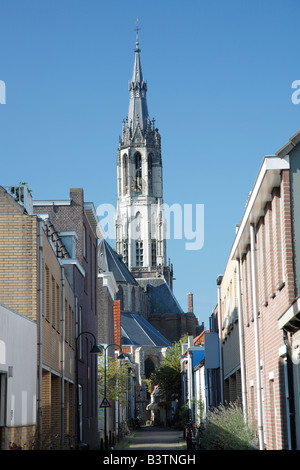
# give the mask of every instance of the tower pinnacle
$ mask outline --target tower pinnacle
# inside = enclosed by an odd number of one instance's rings
[[[136,47],[135,52],[140,52],[139,45],[138,31],[142,29],[138,27],[138,23],[139,21],[137,17],[137,25],[135,29],[137,33],[136,34]]]
[[[142,70],[140,56],[139,39],[138,32],[140,29],[138,26],[138,21],[137,19],[136,36],[136,41],[135,56],[132,77],[129,85],[130,97],[128,113],[128,123],[130,127],[132,134],[138,124],[142,132],[146,129],[147,123],[149,117],[146,96],[147,88],[147,84],[144,80]]]

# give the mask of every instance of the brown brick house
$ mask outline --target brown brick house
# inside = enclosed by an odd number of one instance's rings
[[[26,186],[6,188],[0,187],[0,237],[1,241],[0,260],[0,302],[9,308],[29,318],[37,324],[37,336],[32,347],[37,349],[37,392],[31,399],[36,401],[36,418],[29,430],[21,424],[13,426],[8,418],[3,424],[1,432],[6,434],[5,442],[12,442],[19,447],[26,448],[33,445],[42,448],[63,448],[65,435],[74,436],[74,421],[73,417],[75,372],[74,365],[74,337],[73,332],[75,305],[75,300],[72,289],[64,272],[64,268],[57,255],[57,248],[62,249],[63,245],[58,238],[56,244],[50,239],[46,220],[33,214],[31,196]]]

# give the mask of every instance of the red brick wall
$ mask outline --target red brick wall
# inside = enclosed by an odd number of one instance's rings
[[[121,345],[121,315],[120,304],[120,300],[115,300],[113,304],[114,325],[115,343],[119,345]]]
[[[279,356],[279,348],[283,346],[282,330],[278,329],[278,318],[289,305],[294,296],[293,256],[292,249],[290,204],[289,171],[283,171],[281,185],[273,190],[271,201],[266,204],[264,216],[260,219],[256,226],[255,249],[257,286],[258,329],[261,376],[263,390],[264,426],[265,445],[267,449],[272,450],[287,449],[287,420],[285,402],[285,391],[282,359]],[[249,422],[257,423],[257,405],[255,340],[254,333],[250,247],[242,259],[241,274],[241,284],[244,325],[247,401],[247,409]]]

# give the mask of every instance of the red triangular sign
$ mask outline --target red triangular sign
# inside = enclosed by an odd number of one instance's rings
[[[100,408],[106,408],[111,407],[111,406],[106,397],[104,397],[100,405]]]

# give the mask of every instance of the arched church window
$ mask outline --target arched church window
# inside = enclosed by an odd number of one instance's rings
[[[134,287],[132,287],[131,298],[132,312],[135,312],[136,307],[135,304],[135,291]]]
[[[148,380],[149,379],[151,375],[155,370],[155,365],[152,359],[151,358],[147,358],[145,361],[145,376]]]
[[[118,286],[118,291],[116,295],[117,300],[120,300],[120,307],[121,311],[124,310],[124,300],[123,289],[121,285]]]
[[[148,157],[148,187],[150,192],[152,192],[153,187],[152,182],[152,162],[153,158],[151,152]]]
[[[124,154],[123,157],[123,189],[124,195],[126,195],[128,191],[128,158],[127,154]]]
[[[142,178],[142,162],[141,155],[138,151],[135,155],[135,179]]]
[[[127,265],[128,263],[128,243],[126,239],[122,244],[122,255],[124,264]]]

